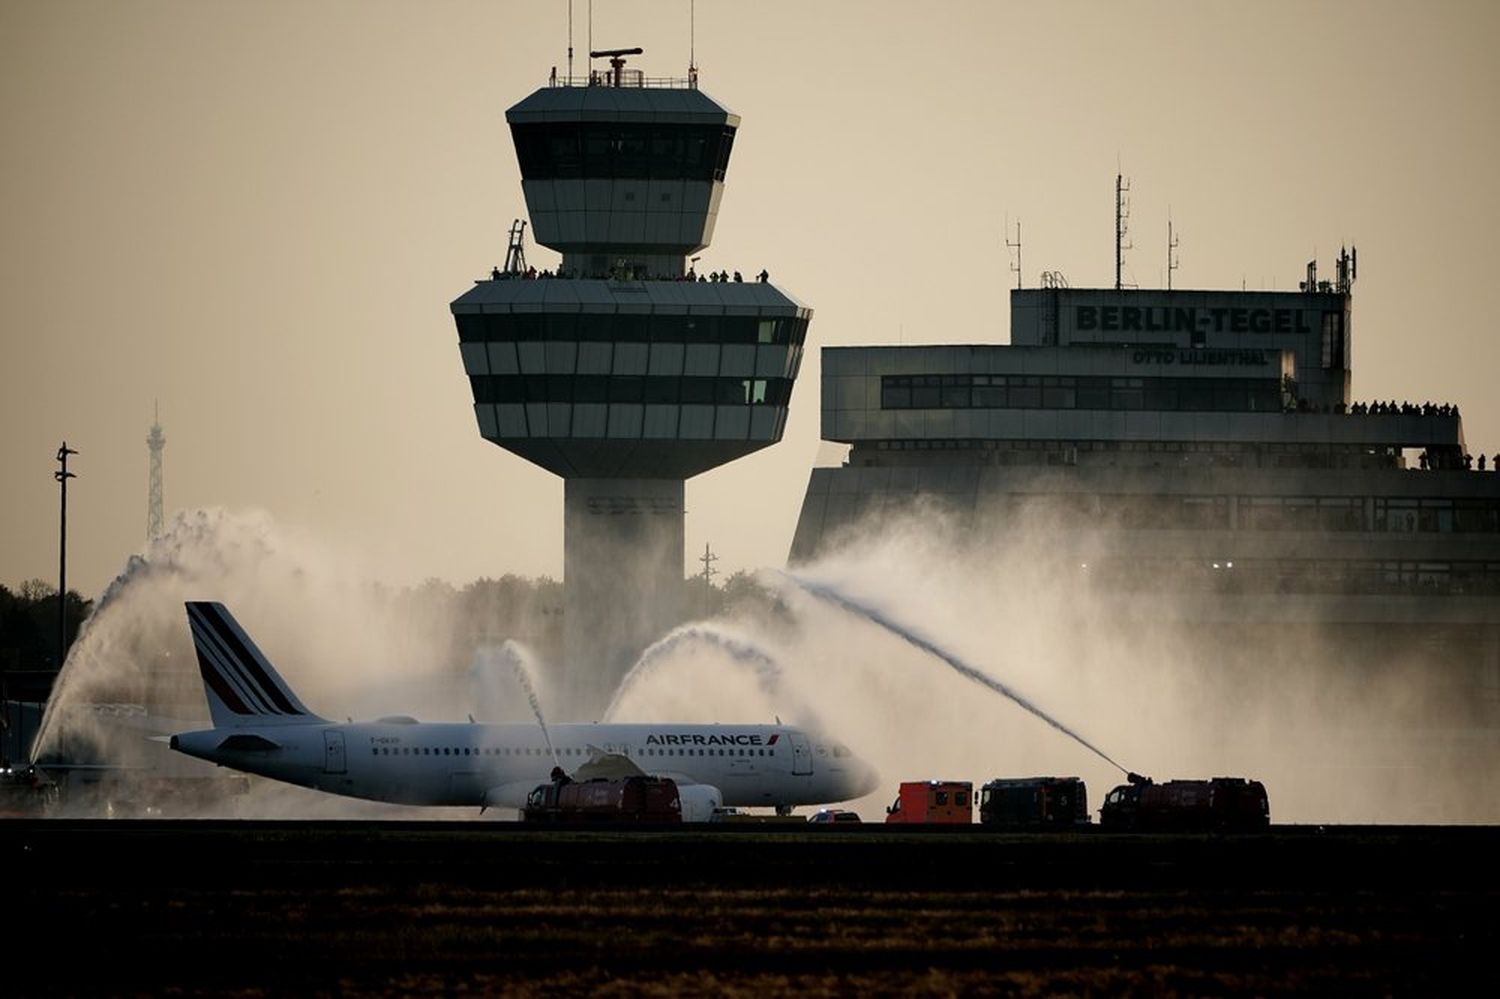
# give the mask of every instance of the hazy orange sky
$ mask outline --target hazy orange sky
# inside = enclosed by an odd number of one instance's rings
[[[57,575],[54,452],[62,438],[81,451],[70,496],[70,584],[95,596],[144,540],[152,400],[166,429],[165,508],[260,508],[391,583],[562,572],[561,481],[479,438],[447,304],[503,258],[507,224],[525,210],[503,110],[565,69],[568,3],[6,2],[0,5],[0,477],[0,583]],[[1057,269],[1076,287],[1111,283],[1115,164],[1133,180],[1128,281],[1163,284],[1168,206],[1182,239],[1176,287],[1293,288],[1315,252],[1328,278],[1341,242],[1361,249],[1354,310],[1355,397],[1459,402],[1470,451],[1500,452],[1500,349],[1491,318],[1500,234],[1500,5],[1492,3],[952,3],[699,1],[695,44],[703,89],[743,117],[708,267],[760,271],[816,309],[784,443],[688,482],[688,555],[711,542],[723,571],[784,562],[818,439],[820,345],[1005,341],[1012,274],[1001,234],[1006,217],[1023,222],[1025,283]],[[594,45],[646,48],[632,64],[655,76],[686,75],[689,1],[594,3]],[[586,67],[588,3],[573,4],[578,72]],[[533,264],[551,266],[556,255],[528,246]]]

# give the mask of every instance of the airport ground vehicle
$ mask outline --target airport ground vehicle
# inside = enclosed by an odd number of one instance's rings
[[[1031,777],[993,780],[982,785],[979,801],[980,822],[988,827],[1026,830],[1066,830],[1089,824],[1086,786],[1082,779],[1075,777]]]
[[[887,808],[886,823],[955,823],[966,824],[972,822],[972,783],[965,781],[931,781],[902,782],[895,802]]]
[[[861,817],[854,811],[843,809],[821,809],[808,817],[808,823],[823,824],[858,824],[862,822]]]
[[[1149,778],[1130,773],[1129,782],[1110,791],[1101,808],[1101,825],[1105,830],[1175,832],[1202,831],[1246,831],[1264,829],[1269,825],[1269,807],[1265,787],[1258,781],[1232,777],[1218,777],[1207,780],[1173,780],[1157,784]]]
[[[6,763],[0,765],[0,817],[34,817],[46,814],[57,804],[59,794],[57,783],[47,774],[33,765],[28,765],[13,767]]]
[[[682,822],[682,807],[676,783],[672,779],[643,776],[631,776],[620,779],[599,778],[583,781],[573,781],[565,778],[538,786],[528,796],[522,816],[526,822],[589,822],[612,823],[641,822],[678,823]]]

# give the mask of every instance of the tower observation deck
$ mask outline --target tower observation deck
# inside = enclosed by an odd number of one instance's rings
[[[711,281],[693,273],[686,258],[710,244],[740,118],[697,89],[696,79],[667,86],[616,66],[615,72],[545,86],[507,110],[534,239],[563,255],[555,275],[497,271],[451,303],[481,436],[564,478],[564,694],[572,711],[595,717],[639,652],[679,620],[684,571],[684,481],[780,440],[812,310],[764,279]]]

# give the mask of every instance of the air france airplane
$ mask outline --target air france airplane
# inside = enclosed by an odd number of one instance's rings
[[[190,602],[185,605],[214,728],[172,735],[171,749],[233,769],[340,795],[409,805],[521,808],[529,791],[548,780],[555,764],[577,775],[639,773],[671,778],[679,784],[685,818],[705,818],[715,805],[771,806],[786,814],[795,806],[842,802],[874,791],[876,773],[841,745],[784,725],[564,724],[548,727],[555,755],[547,749],[539,726],[530,724],[422,723],[402,715],[365,723],[336,723],[314,714],[298,698],[223,605],[213,602]]]

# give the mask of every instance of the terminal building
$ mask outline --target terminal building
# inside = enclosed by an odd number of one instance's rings
[[[594,718],[640,652],[680,621],[684,568],[684,480],[775,443],[782,435],[812,311],[760,274],[698,274],[689,259],[710,244],[741,119],[698,89],[696,74],[685,80],[651,79],[625,67],[624,51],[606,52],[612,69],[579,80],[555,78],[507,111],[535,241],[563,254],[556,272],[524,268],[515,239],[506,268],[477,283],[451,304],[481,436],[564,478],[564,684],[567,710]]]
[[[1023,531],[1076,571],[1098,605],[1114,609],[1118,623],[1169,617],[1180,632],[1196,636],[1203,661],[1223,665],[1276,655],[1276,645],[1316,633],[1338,672],[1385,668],[1396,661],[1422,663],[1427,707],[1408,718],[1412,731],[1444,733],[1454,749],[1500,749],[1500,471],[1466,446],[1458,406],[1431,401],[1356,402],[1351,395],[1353,257],[1340,255],[1335,281],[1318,281],[1313,265],[1299,290],[1282,292],[1082,289],[1054,286],[1011,291],[1010,344],[827,348],[822,351],[822,438],[849,446],[843,465],[812,470],[789,557],[794,564],[812,561],[868,534],[877,517],[920,510],[976,541]]]

